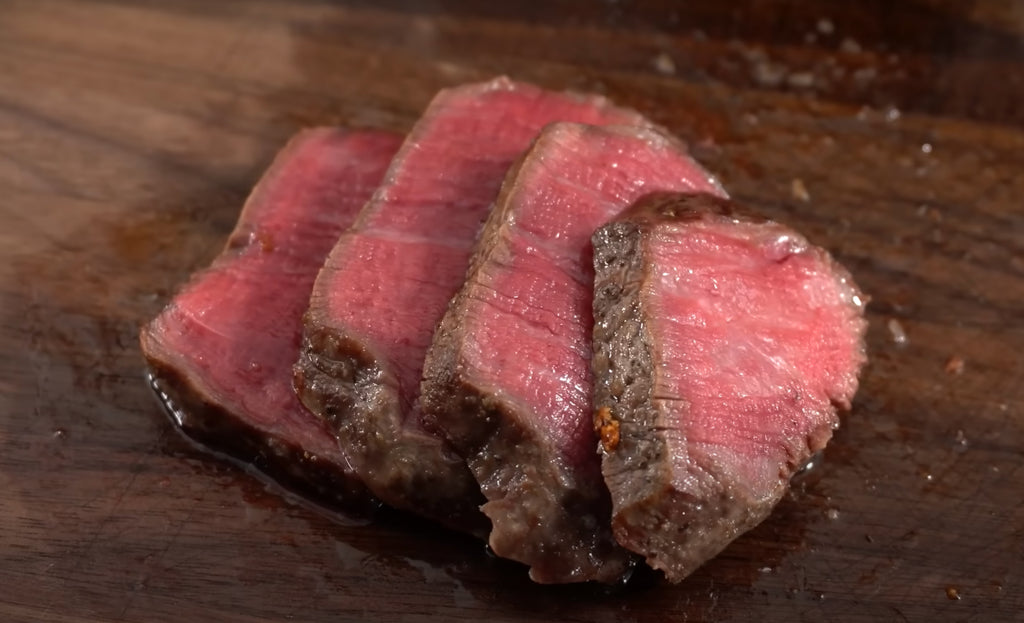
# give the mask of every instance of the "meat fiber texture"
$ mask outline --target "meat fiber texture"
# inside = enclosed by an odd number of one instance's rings
[[[707,196],[652,196],[595,233],[594,357],[596,424],[606,434],[602,470],[613,499],[613,530],[618,543],[642,555],[672,581],[680,581],[738,536],[763,520],[785,492],[792,474],[815,452],[824,447],[838,423],[837,408],[849,408],[865,358],[863,310],[865,301],[848,272],[826,253],[789,228],[745,212],[732,203]]]
[[[683,145],[652,129],[559,123],[548,127],[508,175],[475,250],[472,267],[436,333],[424,367],[423,410],[467,460],[488,501],[482,508],[493,524],[489,543],[495,554],[531,565],[530,577],[539,582],[615,581],[623,577],[635,557],[615,543],[610,530],[610,498],[602,481],[591,417],[592,268],[590,237],[596,229],[640,197],[653,191],[718,191],[718,185],[687,154]]]
[[[563,120],[602,124],[645,124],[640,114],[614,107],[602,97],[551,92],[502,79],[440,91],[411,132],[374,197],[329,256],[317,280],[306,317],[302,354],[295,367],[296,388],[304,404],[327,420],[337,432],[367,486],[386,503],[460,529],[486,534],[487,521],[478,508],[484,499],[464,460],[423,423],[419,400],[419,385],[425,353],[448,303],[463,282],[475,239],[508,169],[547,123]]]
[[[298,355],[302,320],[317,272],[342,231],[347,228],[378,185],[402,139],[390,133],[319,128],[301,132],[283,149],[250,195],[224,251],[209,268],[194,275],[156,319],[141,330],[141,343],[155,386],[183,431],[195,440],[260,469],[287,486],[330,502],[358,508],[374,503],[330,430],[300,404],[292,388],[291,364]]]

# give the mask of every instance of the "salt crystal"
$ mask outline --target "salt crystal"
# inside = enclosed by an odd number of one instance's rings
[[[791,192],[794,198],[804,202],[810,201],[811,197],[802,179],[796,178],[791,181]]]
[[[662,75],[674,75],[676,71],[676,66],[671,56],[665,52],[662,52],[654,58],[653,63],[655,70]]]
[[[859,43],[853,39],[848,37],[843,39],[839,46],[839,50],[844,53],[853,54],[858,54],[862,52],[862,49]]]
[[[896,318],[890,318],[887,324],[888,329],[892,337],[894,343],[899,346],[904,346],[909,342],[908,337],[901,323]]]
[[[787,78],[787,82],[791,87],[800,88],[810,88],[814,86],[814,75],[810,72],[793,72]]]

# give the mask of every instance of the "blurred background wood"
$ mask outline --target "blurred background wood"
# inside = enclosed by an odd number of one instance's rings
[[[1020,620],[1024,607],[1024,278],[1024,3],[996,0],[801,2],[795,0],[546,2],[398,1],[3,0],[0,10],[0,617],[4,621],[417,621],[421,620],[562,621]],[[437,88],[503,73],[550,87],[603,92],[678,132],[734,194],[833,250],[871,296],[870,364],[853,410],[818,464],[800,479],[772,517],[679,587],[648,582],[624,591],[531,585],[521,567],[488,557],[482,545],[391,513],[374,519],[331,518],[266,488],[243,471],[202,454],[177,437],[144,384],[136,330],[168,300],[177,284],[217,254],[251,185],[287,137],[301,126],[332,123],[407,129]]]

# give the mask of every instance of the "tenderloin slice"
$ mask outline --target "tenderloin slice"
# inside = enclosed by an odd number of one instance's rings
[[[858,385],[858,372],[866,360],[864,300],[848,272],[823,251],[789,228],[742,211],[735,204],[705,195],[651,196],[594,234],[594,326],[595,424],[603,438],[602,470],[613,500],[612,526],[616,539],[676,583],[766,517],[785,492],[791,475],[815,452],[824,447],[838,423],[837,407],[848,408]]]
[[[320,128],[301,132],[283,149],[250,195],[224,251],[208,268],[196,274],[153,321],[142,329],[140,339],[154,385],[184,433],[204,445],[256,467],[287,486],[332,503],[360,507],[373,502],[330,430],[300,404],[291,387],[291,365],[298,353],[302,319],[317,272],[342,231],[351,224],[382,178],[402,139],[391,133]]]
[[[369,488],[386,503],[426,516],[447,525],[486,534],[487,520],[478,510],[484,498],[466,464],[438,435],[425,429],[419,405],[419,386],[424,356],[449,300],[462,284],[477,233],[509,167],[544,126],[559,119],[595,123],[645,124],[637,113],[616,108],[603,98],[552,92],[500,78],[487,83],[463,86],[440,92],[413,129],[388,172],[385,180],[352,229],[342,236],[319,274],[306,316],[302,353],[295,367],[296,388],[304,404],[329,422],[346,446],[354,466]]]
[[[466,460],[488,501],[482,508],[493,524],[489,543],[495,554],[531,565],[530,577],[539,582],[617,581],[625,573],[635,557],[615,543],[610,530],[610,498],[602,481],[591,421],[591,309],[593,272],[589,240],[594,230],[647,192],[672,190],[720,192],[708,174],[686,154],[684,146],[651,129],[559,123],[548,127],[509,174],[477,244],[469,273],[438,328],[425,364],[421,403],[427,419],[437,425]]]

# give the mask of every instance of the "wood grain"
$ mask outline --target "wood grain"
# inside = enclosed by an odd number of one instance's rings
[[[421,621],[910,620],[1009,621],[1024,611],[1024,111],[1024,6],[1020,2],[921,0],[814,3],[779,0],[575,3],[421,2],[5,0],[0,8],[0,619],[14,621]],[[437,88],[500,73],[552,87],[601,91],[677,131],[737,197],[800,229],[837,254],[871,296],[870,364],[854,407],[818,465],[803,476],[770,519],[678,587],[648,581],[624,591],[531,585],[521,567],[489,557],[480,544],[399,515],[333,518],[266,487],[244,471],[197,451],[176,435],[144,385],[136,334],[186,276],[218,253],[247,192],[278,147],[298,127],[328,122],[406,130]],[[892,339],[897,323],[908,336],[903,346]]]

